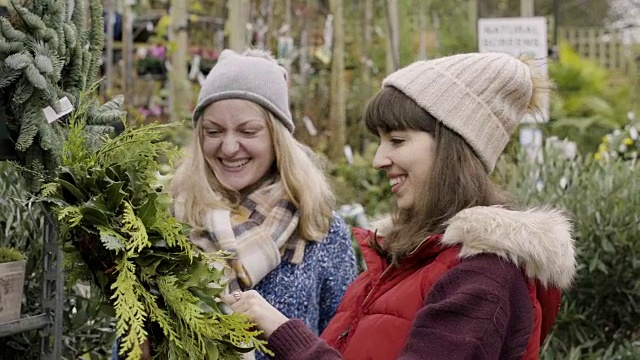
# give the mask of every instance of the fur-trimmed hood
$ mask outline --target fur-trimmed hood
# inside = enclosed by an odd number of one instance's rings
[[[537,280],[544,286],[554,286],[562,289],[570,286],[576,271],[576,263],[571,221],[561,210],[547,208],[539,208],[522,211],[508,210],[502,207],[494,206],[490,207],[475,207],[463,210],[449,220],[448,226],[442,239],[442,243],[450,246],[461,245],[459,257],[464,258],[483,253],[492,253],[509,260],[524,270],[526,275]]]
[[[497,206],[483,207],[465,208],[448,221],[447,229],[441,239],[441,243],[450,246],[461,246],[459,257],[465,258],[483,253],[490,253],[498,255],[510,261],[524,270],[527,276],[535,279],[545,287],[550,286],[562,289],[569,287],[575,275],[576,263],[571,221],[562,211],[550,208],[535,208],[523,211],[516,211]],[[370,224],[377,230],[377,234],[384,236],[391,225],[391,218],[385,218]]]

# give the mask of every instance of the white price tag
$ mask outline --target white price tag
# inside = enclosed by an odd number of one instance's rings
[[[67,114],[71,113],[73,110],[73,106],[67,97],[64,97],[57,102],[62,106],[60,112],[58,113],[50,106],[42,109],[45,115],[46,119],[48,123],[52,123]]]

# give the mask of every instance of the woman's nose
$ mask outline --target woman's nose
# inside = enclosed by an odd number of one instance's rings
[[[238,140],[234,137],[236,136],[229,135],[224,137],[222,141],[221,148],[223,155],[227,156],[231,156],[235,154],[238,150],[240,146]]]
[[[392,163],[385,150],[383,146],[379,145],[372,162],[372,166],[377,169],[383,169],[389,167]]]

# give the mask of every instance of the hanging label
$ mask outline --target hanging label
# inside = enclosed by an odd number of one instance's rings
[[[64,97],[57,102],[60,104],[61,109],[59,113],[58,113],[50,106],[42,109],[45,115],[46,119],[48,123],[52,123],[67,114],[71,113],[73,110],[73,106],[67,97]]]

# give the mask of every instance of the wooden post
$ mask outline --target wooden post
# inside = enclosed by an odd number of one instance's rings
[[[170,118],[172,122],[179,121],[183,119],[187,115],[192,98],[188,73],[187,55],[188,51],[188,35],[187,30],[188,22],[187,5],[185,0],[171,0],[171,41],[173,49],[171,53],[171,71],[169,71],[170,89],[170,110]]]
[[[246,0],[228,0],[227,4],[229,13],[228,21],[229,39],[229,48],[235,51],[240,52],[244,51],[246,46],[246,27],[247,19],[245,15]]]
[[[105,50],[106,54],[105,65],[105,71],[104,75],[105,79],[103,88],[104,94],[108,97],[113,84],[113,61],[114,37],[115,11],[114,0],[106,0],[105,2],[106,20],[106,37]]]
[[[472,39],[474,45],[474,49],[477,50],[478,48],[477,31],[478,9],[479,11],[478,4],[478,0],[469,0],[468,5],[469,5],[468,12],[469,25],[469,29]]]
[[[343,155],[343,149],[346,142],[346,86],[344,76],[344,53],[345,49],[344,28],[344,7],[343,0],[330,0],[330,11],[334,17],[333,44],[331,68],[331,93],[329,126],[330,124],[331,137],[329,153],[330,158],[334,160],[340,159]]]
[[[387,60],[391,60],[391,63],[387,65],[387,72],[389,73],[399,69],[400,65],[399,42],[399,34],[400,30],[399,23],[398,0],[387,0],[387,11],[388,33],[388,41],[390,53],[390,57],[387,57]]]
[[[521,17],[533,17],[535,12],[535,6],[534,0],[520,0],[520,2],[521,12],[520,10]]]
[[[125,97],[125,101],[131,102],[132,90],[133,62],[133,13],[130,5],[125,1],[123,16],[122,37],[123,49],[122,47],[123,65],[124,67],[122,72],[123,76],[122,80],[123,84],[122,88]]]

